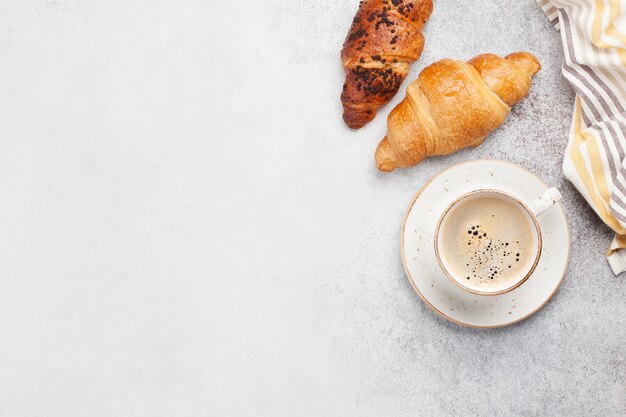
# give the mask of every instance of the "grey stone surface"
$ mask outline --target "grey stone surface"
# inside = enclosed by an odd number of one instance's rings
[[[343,77],[338,55],[358,1],[152,1],[7,0],[0,17],[0,416],[446,416],[622,416],[626,414],[626,280],[612,275],[603,256],[612,235],[560,172],[574,96],[560,74],[561,52],[560,38],[533,0],[479,1],[438,0],[425,32],[426,46],[421,60],[413,66],[407,84],[427,64],[444,57],[467,59],[483,51],[503,54],[523,50],[534,52],[543,64],[528,97],[512,111],[507,122],[480,147],[429,160],[413,168],[382,175],[373,166],[373,151],[385,131],[385,116],[402,97],[402,92],[365,128],[352,132],[343,125],[339,97]],[[497,330],[473,330],[451,324],[430,311],[413,292],[401,267],[399,240],[402,217],[414,193],[434,174],[453,163],[482,157],[516,162],[561,189],[571,224],[572,261],[562,288],[547,306],[523,323]]]

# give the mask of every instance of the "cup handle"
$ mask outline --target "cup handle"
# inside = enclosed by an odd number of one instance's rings
[[[561,200],[562,197],[560,193],[555,187],[551,187],[542,195],[531,202],[529,206],[534,215],[538,217],[548,209]]]

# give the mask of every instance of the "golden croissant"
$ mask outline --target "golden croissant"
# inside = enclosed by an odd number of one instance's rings
[[[510,107],[523,99],[529,92],[532,77],[541,67],[539,62],[531,53],[519,52],[503,58],[493,54],[482,54],[467,62],[445,59],[431,64],[422,71],[417,79],[408,86],[405,99],[393,109],[388,118],[388,133],[378,146],[375,156],[377,167],[383,171],[391,171],[397,167],[406,167],[416,165],[427,157],[452,153],[467,147],[480,145],[486,136],[502,124],[510,111]]]

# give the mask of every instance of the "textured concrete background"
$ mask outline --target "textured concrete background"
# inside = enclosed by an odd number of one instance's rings
[[[560,75],[561,49],[559,37],[533,0],[481,1],[438,0],[425,33],[427,48],[407,79],[412,80],[426,64],[443,57],[468,58],[483,52],[507,53],[524,49],[535,53],[543,64],[528,98],[513,110],[506,124],[482,146],[387,175],[375,171],[372,152],[385,132],[385,118],[402,93],[367,127],[354,133],[343,126],[338,98],[343,80],[338,54],[357,5],[357,0],[207,2],[151,0],[0,0],[0,416],[418,416],[623,416],[626,412],[626,280],[612,275],[603,255],[612,235],[563,177],[560,168],[574,95]],[[414,193],[433,174],[454,163],[475,158],[496,158],[520,164],[562,190],[572,229],[572,260],[567,278],[555,298],[535,316],[509,328],[487,331],[460,328],[431,313],[412,291],[401,268],[399,240],[402,217]]]

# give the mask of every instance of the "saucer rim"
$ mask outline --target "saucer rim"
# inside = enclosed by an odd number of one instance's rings
[[[561,286],[567,272],[571,258],[571,235],[569,222],[563,204],[560,202],[556,203],[566,224],[567,246],[567,256],[563,271],[557,285],[544,302],[524,316],[509,322],[492,325],[477,325],[460,321],[449,316],[435,307],[427,299],[419,290],[407,266],[404,242],[406,223],[409,215],[415,203],[424,190],[435,180],[454,168],[462,165],[480,162],[492,162],[498,164],[508,165],[521,170],[533,177],[546,187],[551,187],[539,177],[525,168],[511,162],[493,159],[475,159],[458,163],[450,166],[442,170],[430,178],[417,192],[411,201],[403,219],[400,238],[401,252],[401,256],[404,270],[406,275],[414,290],[427,307],[447,320],[464,327],[480,329],[489,329],[505,327],[515,324],[527,319],[545,306],[554,296]]]

